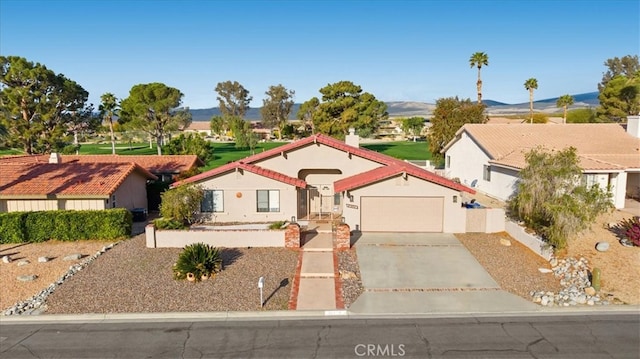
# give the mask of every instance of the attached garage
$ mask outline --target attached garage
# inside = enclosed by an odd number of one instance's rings
[[[360,215],[361,231],[380,232],[443,232],[444,206],[444,197],[412,197],[366,196],[360,198]]]

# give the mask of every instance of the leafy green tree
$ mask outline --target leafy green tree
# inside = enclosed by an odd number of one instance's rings
[[[313,123],[313,114],[318,110],[320,103],[319,99],[316,97],[314,97],[308,101],[304,102],[300,107],[297,114],[298,119],[302,122],[305,128],[311,128],[311,133],[315,135],[315,129]]]
[[[466,123],[486,123],[487,119],[484,113],[486,106],[482,103],[475,103],[468,99],[461,100],[457,97],[451,97],[447,98],[441,98],[436,101],[436,107],[434,110],[430,128],[427,136],[429,141],[429,148],[435,161],[440,161],[444,158],[441,152],[448,142],[449,142],[455,137],[455,133]]]
[[[566,94],[559,97],[556,103],[557,107],[562,107],[563,109],[563,123],[567,123],[567,108],[574,103],[574,98],[570,95]]]
[[[221,114],[225,117],[229,117],[234,116],[243,118],[249,108],[249,104],[253,98],[249,95],[249,91],[244,88],[241,84],[236,81],[225,81],[217,84],[215,90],[218,94],[217,98]]]
[[[257,134],[253,130],[249,121],[243,120],[242,118],[234,116],[230,118],[230,127],[234,137],[235,141],[235,148],[249,148],[253,152],[259,140]]]
[[[178,130],[183,131],[187,129],[191,125],[192,121],[192,115],[189,109],[189,107],[185,107],[174,111],[172,115],[174,119]]]
[[[596,115],[596,111],[591,108],[585,108],[581,109],[576,109],[568,111],[566,123],[592,123],[597,122]]]
[[[287,90],[282,84],[275,86],[270,86],[268,91],[266,92],[267,98],[263,100],[263,106],[261,109],[262,121],[265,127],[270,128],[278,127],[278,139],[281,140],[284,128],[288,123],[290,113],[294,104],[293,97],[295,93],[293,90]]]
[[[603,73],[603,77],[601,81],[598,85],[598,90],[602,92],[609,81],[613,80],[614,77],[621,75],[628,79],[637,76],[638,71],[640,71],[640,63],[638,55],[626,55],[621,58],[615,57],[611,59],[607,59],[603,64],[608,68],[607,72]]]
[[[199,186],[189,185],[183,185],[163,192],[161,196],[160,213],[163,218],[168,219],[173,219],[184,223],[191,224],[195,222],[198,213],[200,209],[201,203],[204,197],[204,191]]]
[[[421,131],[424,127],[424,119],[421,117],[412,117],[410,118],[406,118],[402,120],[402,128],[405,133],[410,133],[413,138],[414,143],[416,140],[416,136],[420,134]]]
[[[477,52],[472,54],[469,61],[471,68],[477,67],[478,71],[477,88],[478,104],[482,103],[482,89],[481,70],[482,66],[489,66],[488,55],[483,52]]]
[[[545,239],[551,245],[557,249],[564,248],[571,237],[588,228],[598,215],[606,212],[612,208],[611,195],[608,189],[601,189],[596,185],[588,186],[579,182],[583,172],[579,165],[579,159],[575,148],[567,148],[563,150],[552,152],[539,148],[532,150],[525,155],[527,166],[520,171],[520,178],[516,194],[510,199],[508,204],[511,216],[523,221],[528,227],[533,229]]]
[[[638,114],[640,111],[640,70],[633,77],[629,78],[623,75],[617,75],[604,86],[599,95],[600,106],[596,110],[598,119],[603,122],[620,121],[624,121],[628,115]]]
[[[106,93],[101,96],[101,103],[99,107],[99,111],[104,123],[109,127],[110,134],[111,140],[112,154],[116,154],[115,144],[114,121],[114,116],[116,116],[120,106],[117,97],[112,93]]]
[[[379,121],[388,118],[385,103],[376,99],[372,94],[362,91],[361,87],[349,81],[341,81],[319,89],[322,96],[322,102],[314,98],[303,104],[304,110],[308,111],[313,108],[311,115],[314,131],[342,139],[348,132],[349,127],[360,131],[365,131],[375,132],[379,125]]]
[[[525,89],[529,91],[530,113],[530,123],[533,123],[533,106],[534,90],[538,88],[538,84],[537,79],[533,78],[529,78],[529,79],[525,81],[524,85]]]
[[[224,117],[220,116],[213,116],[210,121],[210,128],[213,134],[214,133],[220,135],[225,135],[227,130],[227,122]]]
[[[121,108],[119,122],[126,123],[131,129],[138,129],[148,134],[151,138],[156,140],[157,150],[158,155],[162,155],[162,147],[165,134],[173,130],[177,129],[177,120],[171,111],[180,106],[183,95],[178,89],[167,86],[161,83],[150,83],[148,84],[139,84],[132,87],[128,97],[121,102]]]
[[[203,138],[202,134],[194,134],[190,133],[186,134],[182,133],[177,138],[173,138],[165,147],[167,154],[176,155],[197,155],[200,160],[204,163],[206,163],[213,158],[213,148],[210,142]]]
[[[10,146],[19,146],[28,154],[47,152],[61,149],[68,144],[67,136],[70,124],[75,114],[88,108],[87,99],[89,94],[80,85],[61,74],[56,74],[41,64],[28,61],[24,58],[15,56],[0,56],[0,115],[0,121],[8,131],[7,141]]]

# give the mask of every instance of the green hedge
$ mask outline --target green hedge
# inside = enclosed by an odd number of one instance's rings
[[[113,240],[127,237],[131,234],[132,220],[132,215],[127,209],[117,208],[117,209],[86,211],[63,210],[57,211],[22,212],[0,213],[0,243],[10,243],[41,242],[52,239],[64,241],[70,241],[94,239],[101,240]]]

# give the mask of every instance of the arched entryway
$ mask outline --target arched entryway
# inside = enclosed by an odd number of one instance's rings
[[[330,219],[340,215],[342,211],[341,199],[340,195],[335,194],[333,188],[333,183],[343,177],[341,169],[301,169],[298,173],[298,178],[305,180],[307,187],[306,189],[299,189],[298,202],[298,217],[310,219]]]

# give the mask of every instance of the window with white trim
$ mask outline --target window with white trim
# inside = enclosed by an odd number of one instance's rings
[[[446,158],[445,163],[446,161],[446,168],[450,168],[450,162],[451,160],[449,155],[447,155]]]
[[[483,165],[483,180],[490,182],[491,180],[491,166],[487,165]]]
[[[279,199],[279,190],[257,190],[257,212],[280,212]]]
[[[224,190],[204,190],[204,194],[203,199],[201,203],[201,212],[205,213],[224,212]]]

